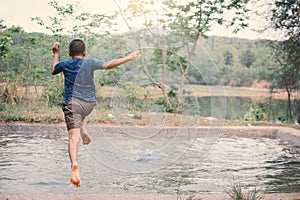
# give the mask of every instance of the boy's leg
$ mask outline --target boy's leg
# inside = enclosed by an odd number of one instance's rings
[[[89,144],[91,141],[91,139],[86,129],[86,122],[87,124],[85,117],[81,122],[81,128],[80,132],[83,143],[85,145]]]
[[[85,102],[81,102],[73,98],[72,102],[63,105],[63,111],[65,115],[65,118],[68,130],[69,137],[69,141],[68,148],[71,164],[71,174],[70,179],[74,186],[79,187],[80,187],[81,183],[80,176],[79,177],[78,158],[78,146],[80,141],[80,137],[82,122],[84,123],[84,128],[86,131],[86,122],[84,119],[92,110],[95,105],[96,104],[91,104],[89,112],[87,114],[83,114],[82,107],[83,109],[83,103]]]
[[[83,108],[82,112],[81,129],[81,135],[83,142],[84,145],[86,145],[90,143],[91,141],[91,139],[87,131],[86,126],[87,122],[86,118],[93,110],[96,105],[96,103],[89,103],[81,101],[82,108]]]
[[[79,187],[80,187],[81,182],[79,174],[78,163],[78,147],[80,139],[80,128],[73,128],[75,129],[71,129],[68,131],[69,137],[69,141],[68,148],[71,164],[71,172],[70,179],[74,186]]]
[[[69,141],[68,146],[68,150],[71,163],[71,171],[70,180],[75,187],[80,187],[81,183],[80,176],[79,177],[78,158],[78,147],[80,140],[80,130],[81,122],[82,118],[80,114],[80,106],[77,102],[72,100],[70,103],[66,104],[63,105],[63,110],[68,131]]]

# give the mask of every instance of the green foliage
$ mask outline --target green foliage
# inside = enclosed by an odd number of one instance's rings
[[[169,98],[170,104],[171,102],[171,107],[166,106],[165,108],[166,112],[171,112],[175,111],[178,105],[177,104],[178,87],[174,86],[171,86],[171,87],[167,94]]]
[[[7,57],[7,55],[9,51],[9,49],[13,41],[12,40],[12,36],[10,34],[4,33],[3,32],[7,27],[3,24],[3,20],[0,19],[0,60],[1,60]]]
[[[252,191],[243,192],[241,184],[239,181],[234,181],[230,186],[230,187],[226,192],[232,200],[261,200],[262,198],[260,194],[259,196],[259,192],[256,188]]]
[[[241,64],[247,67],[248,68],[250,68],[255,61],[256,59],[254,54],[251,50],[247,49],[246,51],[242,52],[242,54],[240,56],[240,60]]]
[[[263,107],[263,104],[250,104],[249,107],[249,111],[245,114],[244,119],[244,120],[249,121],[262,121],[267,120],[267,115]]]
[[[248,0],[235,0],[225,1],[221,0],[189,2],[170,0],[160,2],[161,7],[166,8],[165,16],[159,16],[159,12],[154,5],[156,1],[146,0],[131,1],[126,11],[119,11],[126,21],[134,22],[143,15],[144,25],[148,31],[139,31],[125,38],[114,35],[102,35],[114,31],[111,27],[113,16],[107,16],[99,14],[83,13],[76,13],[79,3],[60,5],[57,0],[52,0],[49,4],[58,14],[44,19],[37,17],[31,18],[51,33],[51,36],[39,33],[26,33],[19,27],[12,27],[7,29],[4,25],[0,24],[1,32],[0,38],[6,36],[11,37],[11,42],[2,42],[5,50],[0,60],[0,81],[17,80],[19,85],[40,85],[45,87],[43,98],[51,106],[60,105],[62,100],[62,86],[57,78],[50,75],[49,68],[52,59],[51,44],[57,40],[61,41],[61,56],[60,60],[68,58],[67,51],[67,45],[72,37],[81,37],[86,40],[89,50],[99,43],[99,47],[95,52],[101,49],[100,53],[90,56],[105,60],[118,57],[131,50],[127,46],[141,47],[145,45],[158,47],[144,56],[150,76],[155,78],[156,85],[165,88],[169,102],[164,99],[158,99],[156,103],[165,106],[169,112],[173,112],[179,107],[178,103],[181,99],[187,102],[191,109],[196,106],[195,100],[188,98],[179,98],[185,89],[180,84],[170,88],[163,86],[174,80],[178,81],[183,75],[189,84],[198,84],[215,85],[222,84],[236,86],[251,86],[253,79],[268,79],[283,83],[283,79],[278,79],[274,76],[266,77],[266,69],[273,65],[272,57],[267,57],[271,51],[265,46],[267,41],[262,40],[252,41],[243,39],[215,37],[206,38],[206,34],[210,29],[212,24],[217,23],[227,26],[232,26],[236,31],[247,26],[246,22],[248,11],[246,7]],[[207,54],[192,51],[195,40],[178,41],[175,36],[171,37],[160,38],[159,34],[149,31],[152,26],[162,27],[165,29],[172,30],[193,39],[198,39],[198,45],[204,49]],[[133,66],[128,66],[108,71],[95,78],[99,81],[98,87],[109,84],[115,85],[125,72]],[[287,73],[278,73],[291,77],[295,80],[299,80],[298,71],[294,70]],[[190,44],[184,51],[189,51],[185,56],[176,55],[185,42]],[[299,55],[298,50],[293,55],[291,50],[297,46],[289,46],[289,54],[290,61],[296,62],[295,55]],[[141,104],[133,95],[131,99],[131,104],[141,108],[148,107]],[[193,55],[199,58],[193,67],[189,55]],[[75,22],[73,27],[67,26],[70,20]],[[224,17],[228,11],[232,14],[229,18]],[[288,45],[299,44],[295,39]],[[288,62],[283,67],[292,66],[292,62]],[[17,103],[19,99],[13,98],[11,102]],[[133,30],[132,23],[128,23],[129,29]],[[243,56],[243,63],[238,62]],[[259,110],[255,106],[253,110]],[[164,81],[163,76],[167,77]],[[167,45],[163,46],[165,41]]]
[[[42,26],[46,28],[44,29],[51,31],[51,32],[54,36],[58,36],[59,38],[63,35],[61,34],[66,34],[65,31],[67,26],[66,25],[68,18],[68,17],[72,17],[75,9],[76,11],[77,4],[68,4],[65,6],[60,6],[56,0],[51,0],[49,3],[50,6],[53,7],[57,14],[54,16],[48,16],[49,22],[39,17],[33,17],[31,18],[32,20],[37,22],[37,24]]]
[[[233,65],[233,54],[227,50],[226,50],[223,55],[224,57],[224,64],[228,66],[228,65],[231,66]]]
[[[6,111],[7,109],[7,102],[5,102],[1,97],[0,100],[0,112]]]
[[[4,35],[0,37],[0,60],[1,60],[7,57],[8,52],[9,50],[10,45],[11,47],[12,41],[12,37],[8,35]]]
[[[73,37],[80,37],[87,41],[92,35],[99,36],[100,34],[104,34],[108,33],[108,28],[111,28],[111,20],[114,17],[101,14],[85,13],[77,13],[80,7],[79,0],[71,4],[60,5],[57,0],[50,0],[49,5],[55,10],[56,14],[55,16],[48,16],[48,19],[43,19],[40,17],[32,17],[31,20],[36,22],[39,25],[43,27],[47,30],[51,32],[51,34],[57,38],[56,41],[62,42],[62,35],[69,35]],[[71,27],[70,24],[75,24]]]
[[[84,13],[78,14],[80,15],[75,16],[76,25],[72,28],[73,34],[74,35],[78,37],[82,38],[86,41],[93,39],[91,36],[101,37],[104,34],[109,34],[111,30],[110,29],[112,25],[112,19],[115,17],[101,14]],[[91,42],[88,43],[91,44]]]
[[[11,115],[6,118],[7,121],[19,122],[23,121],[27,121],[28,120],[27,116],[17,113],[13,114],[15,115]]]
[[[166,0],[165,2],[172,11],[166,15],[171,19],[169,25],[171,29],[176,30],[186,36],[193,38],[194,40],[198,40],[199,36],[207,37],[206,34],[211,28],[212,24],[217,23],[229,27],[233,27],[234,31],[236,32],[243,28],[247,27],[247,15],[248,11],[247,6],[248,0],[233,0],[229,1],[219,0],[205,1],[207,0],[194,1],[187,3],[182,3],[175,0]],[[232,13],[231,17],[225,16],[227,11],[231,11]]]
[[[43,95],[42,93],[43,101],[46,103],[51,107],[57,106],[61,107],[64,97],[64,91],[60,86],[59,80],[57,76],[53,77],[52,76],[52,80],[47,80],[50,81],[46,84],[44,86]]]
[[[2,103],[11,104],[17,104],[19,103],[19,99],[17,91],[18,84],[15,82],[8,82],[4,84],[3,84],[0,89],[0,98]]]
[[[270,90],[270,96],[267,97],[256,103],[252,103],[247,105],[248,109],[247,113],[245,114],[243,119],[249,121],[260,121],[279,122],[283,122],[285,123],[294,121],[290,120],[285,108],[287,107],[288,102],[284,100],[273,99],[272,95],[274,91]],[[295,100],[291,103],[293,103],[292,109],[292,113],[295,117],[296,122],[299,116],[299,111],[300,107],[296,107],[300,105],[298,100]]]
[[[227,1],[219,0],[207,1],[203,0],[199,1],[184,2],[173,0],[166,0],[160,3],[150,0],[140,0],[136,1],[131,1],[126,9],[122,10],[120,4],[119,6],[121,15],[129,29],[133,31],[134,25],[136,20],[142,17],[144,21],[142,28],[146,30],[143,36],[151,35],[152,39],[155,38],[155,42],[151,44],[157,47],[151,63],[142,61],[143,69],[148,78],[162,91],[165,104],[168,110],[173,111],[175,107],[177,112],[182,113],[182,94],[185,83],[189,78],[193,67],[195,67],[193,73],[197,70],[196,66],[192,66],[192,58],[196,52],[198,41],[201,37],[206,37],[206,34],[214,23],[224,24],[231,27],[235,26],[235,30],[246,27],[246,22],[248,9],[245,8],[249,0],[237,0]],[[196,77],[190,78],[199,84],[199,77],[201,83],[211,84],[216,83],[219,79],[216,72],[212,72],[211,68],[214,63],[210,63],[211,65],[204,70],[205,74],[200,76],[198,72]],[[170,91],[167,87],[167,80],[174,79],[171,72],[177,72],[176,76],[179,87],[176,95],[178,100],[174,101],[170,97]],[[171,34],[166,35],[152,30],[153,27],[163,27],[164,30],[171,30]],[[135,36],[134,41],[141,47],[147,39]],[[153,77],[151,73],[153,73],[153,65],[160,66],[155,74],[160,73],[162,78]],[[226,10],[234,13],[228,18],[224,18]],[[184,49],[185,55],[177,57],[173,56]],[[175,43],[181,48],[173,48]],[[181,36],[179,41],[174,35]],[[175,106],[171,104],[175,101]],[[159,7],[163,9],[157,9]]]
[[[276,81],[276,85],[285,89],[288,95],[287,114],[288,121],[292,121],[294,117],[292,113],[291,93],[295,91],[299,90],[300,82],[299,83],[300,75],[300,56],[299,58],[300,50],[300,29],[299,16],[300,10],[299,5],[299,1],[295,0],[286,1],[284,0],[275,0],[275,6],[272,10],[271,21],[274,28],[284,33],[284,37],[282,41],[273,44],[273,48],[274,56],[276,60],[277,65],[272,68],[272,76]]]
[[[239,53],[245,51],[250,45],[253,52],[260,51],[259,55],[263,54],[268,55],[270,50],[263,46],[265,44],[256,44],[259,42],[240,39],[223,38],[213,37],[200,41],[200,45],[207,50],[209,54],[217,66],[220,67],[220,71],[212,70],[211,65],[211,61],[205,60],[205,57],[201,58],[201,62],[197,63],[200,66],[191,67],[188,79],[191,84],[206,84],[215,85],[220,84],[220,79],[214,79],[220,72],[225,84],[230,83],[233,78],[236,86],[247,86],[251,85],[251,81],[256,78],[261,79],[267,79],[265,71],[269,66],[262,63],[272,63],[271,57],[257,58],[250,69],[240,66],[237,60]],[[8,53],[6,58],[0,62],[0,72],[2,81],[16,78],[22,76],[22,80],[31,84],[41,85],[46,81],[49,74],[49,67],[52,57],[50,46],[56,38],[39,33],[27,33],[22,30],[18,32],[13,32],[8,29],[7,33],[11,34],[13,38],[13,42]],[[94,44],[99,44],[99,47],[94,50],[92,45],[89,46],[91,56],[101,59],[107,59],[119,57],[123,52],[114,48],[116,43],[121,44],[124,42],[120,39],[112,37],[110,38],[100,38]],[[148,65],[152,64],[148,68],[152,76],[161,77],[157,75],[160,74],[162,69],[161,52],[158,50],[153,53],[149,52],[145,58]],[[107,84],[116,84],[128,66],[124,66],[124,68],[110,70],[101,74],[98,79],[102,85]],[[180,67],[181,62],[184,68],[187,63],[187,58],[179,57],[176,54],[167,52],[167,62],[170,70],[177,71]],[[233,66],[226,66],[223,55],[227,49],[231,49],[233,60]],[[67,42],[62,43],[62,58],[67,59]],[[70,41],[68,36],[64,36],[63,41]],[[196,68],[200,68],[204,73],[199,73]],[[28,69],[28,60],[30,60],[30,69]],[[92,52],[100,52],[94,54]],[[101,53],[103,50],[106,53]],[[205,74],[209,75],[204,77]],[[177,62],[179,58],[180,62]]]
[[[62,90],[59,77],[50,75],[49,70],[52,58],[52,55],[50,47],[55,38],[41,33],[27,33],[22,30],[16,31],[8,29],[6,31],[13,36],[13,43],[7,56],[4,60],[0,61],[0,77],[1,81],[18,80],[18,85],[35,85],[45,87],[43,97],[48,106],[60,106],[62,101]],[[191,66],[188,81],[191,84],[200,84],[219,85],[221,80],[217,78],[219,72],[224,84],[231,84],[237,86],[251,86],[252,80],[258,77],[256,73],[263,70],[266,66],[256,65],[263,62],[262,58],[254,63],[250,69],[239,65],[237,60],[239,53],[251,46],[252,51],[268,52],[268,50],[256,41],[251,41],[239,39],[213,37],[200,41],[200,45],[207,50],[217,65],[222,66],[218,69],[211,69],[211,62],[203,55],[199,55],[201,62],[197,63],[200,66]],[[95,57],[101,59],[117,58],[125,52],[113,44],[124,44],[123,38],[116,37],[102,38],[98,39],[94,37],[94,45],[99,44],[98,48],[89,45],[90,53],[89,57]],[[100,71],[95,75],[95,79],[98,83],[98,88],[104,85],[116,85],[127,70],[133,70],[131,65],[126,65],[123,67],[105,71]],[[162,51],[158,49],[151,49],[144,53],[146,62],[149,64],[148,70],[152,77],[156,77],[161,81],[162,63]],[[181,62],[184,70],[187,63],[187,58],[178,56],[174,53],[166,51],[167,58],[166,61],[169,71],[176,76],[171,76],[166,80],[170,81],[177,80]],[[168,111],[172,112],[178,108],[176,107],[177,99],[178,85],[176,90],[174,87],[167,91],[169,94],[171,106]],[[231,50],[233,57],[233,66],[228,66],[224,65],[224,59],[223,55],[227,48]],[[69,36],[63,36],[63,40],[69,41]],[[161,98],[161,105],[166,106],[165,101]],[[62,47],[63,52],[66,48],[66,41]],[[260,73],[263,74],[258,78],[265,79],[264,73]],[[28,60],[30,60],[30,66],[28,69]],[[61,53],[67,55],[66,51]],[[139,100],[134,102],[138,104]],[[270,62],[268,57],[267,63]],[[13,101],[18,100],[16,97]],[[198,69],[201,69],[200,74]],[[157,100],[158,105],[160,100]],[[142,107],[147,107],[143,104]]]
[[[49,74],[49,64],[51,61],[52,56],[49,53],[49,42],[51,45],[51,37],[45,35],[40,33],[25,33],[21,28],[17,31],[10,28],[5,31],[10,34],[11,34],[13,38],[13,42],[9,52],[4,60],[0,61],[0,81],[6,81],[17,80],[20,85],[42,85]]]
[[[288,0],[290,1],[282,0],[276,0],[275,2],[275,6],[272,10],[272,13],[271,20],[273,23],[274,28],[277,29],[284,30],[286,35],[289,37],[299,34],[299,28],[298,30],[296,29],[300,27],[299,22],[299,12],[300,14],[299,1],[297,0]]]

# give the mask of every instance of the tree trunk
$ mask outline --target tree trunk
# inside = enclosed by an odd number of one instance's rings
[[[175,110],[179,113],[182,113],[183,109],[183,104],[182,100],[183,92],[187,75],[190,68],[192,55],[194,54],[199,37],[199,33],[196,37],[196,38],[191,50],[189,52],[189,48],[187,46],[188,50],[188,60],[186,68],[184,69],[179,59],[179,65],[180,63],[182,73],[180,85],[177,96],[177,110]]]
[[[288,99],[287,112],[287,121],[290,122],[291,122],[293,118],[292,117],[292,112],[291,97],[291,92],[288,86],[286,84],[286,90],[288,95]]]
[[[169,98],[167,89],[165,85],[166,83],[167,66],[165,51],[163,49],[162,51],[163,67],[162,82],[161,87],[160,87],[163,93],[164,102],[165,102],[167,108],[171,109],[172,107],[172,103],[171,105],[170,100]]]
[[[163,94],[163,99],[165,103],[167,108],[172,108],[172,106],[169,99],[168,94],[167,88],[165,84],[165,79],[167,67],[164,55],[163,53],[163,59],[164,71],[162,83],[157,82],[151,75],[149,72],[143,56],[142,56],[141,60],[142,62],[143,70],[147,76],[151,81],[154,84],[159,88],[160,88]]]

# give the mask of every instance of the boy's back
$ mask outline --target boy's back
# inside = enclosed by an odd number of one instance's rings
[[[63,72],[65,79],[64,83],[65,93],[65,97],[64,104],[66,104],[72,100],[72,98],[76,98],[82,100],[86,102],[96,102],[96,94],[94,80],[94,71],[98,69],[103,69],[103,63],[105,62],[95,59],[75,58],[71,60],[66,60],[58,63],[55,67],[52,73],[53,75]]]

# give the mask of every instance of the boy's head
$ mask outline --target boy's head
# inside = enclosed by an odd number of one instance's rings
[[[84,56],[82,57],[86,56],[86,47],[84,41],[79,39],[74,39],[74,41],[73,39],[69,45],[69,54],[72,58],[76,56]]]

